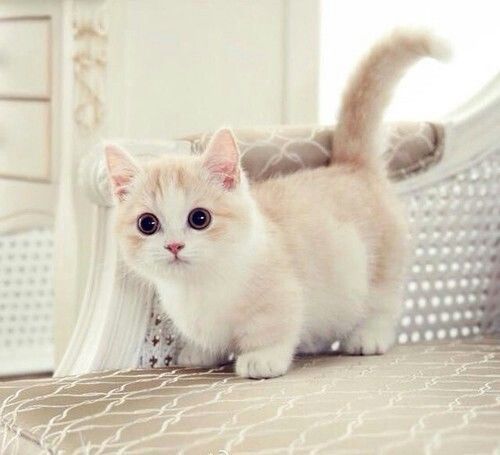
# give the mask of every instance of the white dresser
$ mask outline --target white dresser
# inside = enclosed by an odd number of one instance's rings
[[[61,1],[5,1],[0,4],[0,376],[48,371],[53,369],[53,288],[54,228],[59,148],[60,69]]]

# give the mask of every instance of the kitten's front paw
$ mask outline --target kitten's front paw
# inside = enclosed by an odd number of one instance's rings
[[[393,344],[395,337],[393,328],[377,326],[363,326],[354,330],[342,344],[342,351],[351,355],[377,355],[385,353]]]
[[[236,365],[236,373],[241,377],[254,379],[271,378],[284,375],[288,370],[292,360],[291,355],[281,353],[274,349],[262,349],[242,354],[237,358]]]
[[[195,346],[190,344],[186,344],[182,349],[178,356],[176,364],[180,366],[205,367],[212,367],[216,366],[220,364],[220,358],[216,355],[208,351],[199,348]]]

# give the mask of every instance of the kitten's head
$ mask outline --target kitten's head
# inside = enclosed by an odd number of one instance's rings
[[[214,135],[205,152],[199,157],[165,157],[143,164],[138,163],[130,154],[114,145],[107,146],[105,151],[109,176],[116,202],[116,228],[123,257],[130,266],[142,275],[152,280],[168,277],[194,278],[197,273],[206,275],[230,264],[236,265],[238,258],[248,247],[246,240],[251,238],[255,217],[255,210],[245,177],[241,169],[239,152],[232,133],[225,128]]]

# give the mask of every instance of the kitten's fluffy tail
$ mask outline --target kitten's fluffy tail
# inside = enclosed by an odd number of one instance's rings
[[[333,152],[332,163],[346,162],[361,165],[376,165],[380,156],[381,136],[381,129],[384,111],[390,100],[393,90],[408,68],[423,57],[431,57],[442,60],[447,59],[451,53],[447,43],[433,35],[422,30],[411,30],[397,29],[374,46],[368,54],[360,63],[350,80],[344,93],[333,140]]]

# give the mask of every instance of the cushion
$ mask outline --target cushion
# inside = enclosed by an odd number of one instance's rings
[[[325,165],[329,162],[334,130],[330,127],[306,126],[302,127],[292,126],[252,129],[239,129],[233,130],[242,154],[243,165],[251,179],[260,180],[279,174],[287,174],[305,168],[313,168]],[[401,122],[386,125],[386,150],[383,156],[387,162],[390,179],[399,180],[426,169],[440,160],[442,156],[443,130],[441,126],[426,122]],[[200,153],[205,149],[212,133],[205,133],[184,138],[192,143],[193,153]]]
[[[289,375],[277,379],[253,381],[235,377],[230,366],[208,371],[199,369],[169,368],[146,371],[114,371],[53,379],[25,380],[0,384],[0,454],[75,453],[189,453],[273,453],[328,454],[345,452],[363,454],[373,453],[375,448],[386,454],[417,453],[490,453],[499,448],[498,427],[500,420],[500,337],[467,339],[396,347],[386,355],[365,357],[331,356],[299,358]]]

